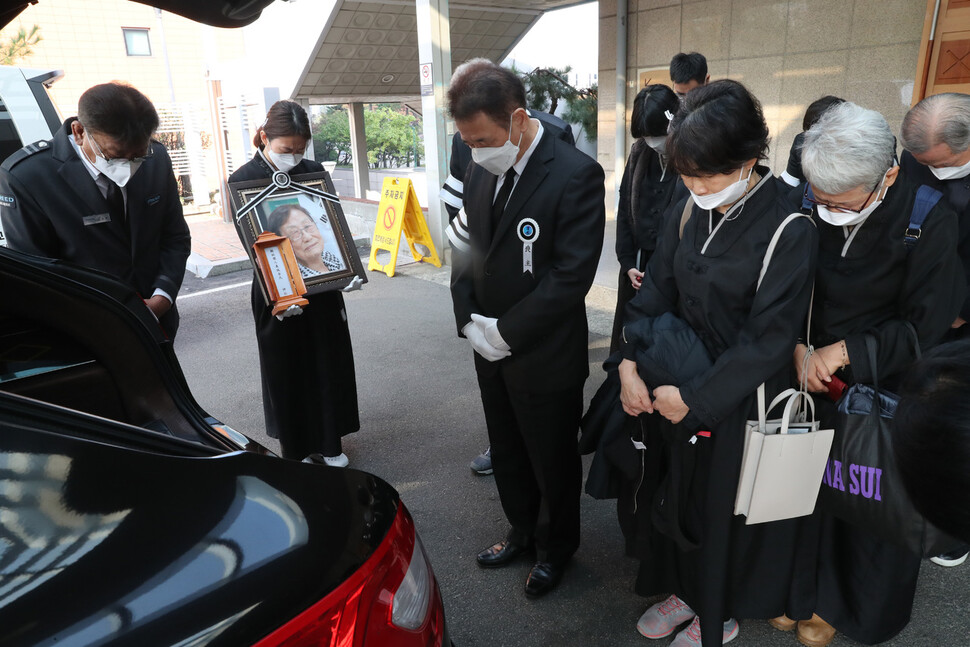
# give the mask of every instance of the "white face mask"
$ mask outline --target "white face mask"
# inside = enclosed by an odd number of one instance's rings
[[[284,154],[276,153],[267,146],[264,149],[272,163],[281,171],[285,172],[289,171],[301,162],[304,156],[303,154]]]
[[[128,183],[133,175],[137,172],[144,160],[142,159],[129,160],[121,158],[117,158],[109,160],[105,159],[99,147],[93,137],[87,137],[94,152],[93,166],[118,186],[123,188]]]
[[[851,226],[856,225],[866,220],[871,213],[882,203],[882,200],[876,200],[859,213],[833,211],[821,204],[816,205],[819,217],[824,221],[834,226]]]
[[[834,226],[851,226],[859,224],[867,219],[879,206],[883,200],[877,198],[881,194],[886,177],[885,174],[877,192],[876,190],[877,199],[860,212],[848,212],[834,211],[821,204],[816,205],[819,217],[825,222]]]
[[[119,187],[124,187],[141,166],[142,161],[116,160],[108,161],[96,155],[93,165]]]
[[[732,204],[741,198],[745,193],[753,171],[753,165],[749,170],[746,178],[740,178],[740,176],[743,172],[743,166],[739,173],[739,179],[724,189],[716,193],[702,195],[698,195],[690,191],[694,201],[700,208],[710,210],[725,205]]]
[[[667,137],[663,136],[654,137],[650,136],[643,137],[646,144],[652,149],[659,154],[664,154]]]
[[[480,147],[471,149],[473,161],[494,175],[500,176],[507,172],[514,164],[518,155],[523,133],[520,132],[519,143],[514,145],[511,141],[511,116],[510,119],[509,139],[500,147]]]
[[[940,180],[961,179],[970,175],[970,160],[967,163],[961,166],[945,167],[929,167],[934,176],[935,176]]]

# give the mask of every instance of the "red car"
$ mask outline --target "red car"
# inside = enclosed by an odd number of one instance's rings
[[[407,509],[391,485],[366,472],[282,459],[205,413],[191,395],[170,344],[137,295],[108,276],[65,263],[32,257],[0,248],[0,647],[35,645],[315,646],[446,647],[450,645],[438,586]],[[217,2],[153,0],[149,3],[209,24],[235,27],[253,21],[271,0],[221,0]],[[24,77],[16,87],[28,98],[54,131],[60,125],[41,85],[50,79]],[[0,25],[7,23],[27,5],[0,10]],[[16,149],[25,142],[3,141]],[[30,104],[15,100],[17,111]]]

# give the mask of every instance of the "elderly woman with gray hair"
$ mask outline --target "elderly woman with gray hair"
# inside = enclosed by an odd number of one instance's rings
[[[929,212],[913,246],[904,242],[919,187],[903,177],[896,162],[895,138],[882,115],[849,102],[829,108],[805,136],[801,160],[807,183],[802,204],[810,206],[820,235],[810,339],[796,345],[793,364],[811,392],[824,393],[835,377],[848,384],[859,382],[871,384],[877,376],[880,386],[892,390],[916,356],[911,328],[915,329],[922,350],[938,343],[954,320],[964,299],[965,281],[956,251],[957,219],[943,200]],[[815,583],[805,583],[816,595],[813,618],[796,622],[801,643],[815,647],[828,645],[837,629],[855,640],[869,645],[890,639],[908,624],[921,557],[871,535],[864,527],[848,524],[823,512],[819,514],[818,568]],[[824,397],[816,400],[823,424],[832,425],[836,414],[832,401]],[[869,360],[864,337],[871,335],[876,339],[878,376]],[[795,629],[796,621],[784,616],[771,621],[778,629]]]

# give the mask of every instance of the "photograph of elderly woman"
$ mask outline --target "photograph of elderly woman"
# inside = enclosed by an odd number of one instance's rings
[[[312,197],[304,195],[293,195],[269,200],[260,206],[261,223],[265,230],[289,238],[304,279],[315,277],[347,269],[347,267],[332,224],[325,207]]]

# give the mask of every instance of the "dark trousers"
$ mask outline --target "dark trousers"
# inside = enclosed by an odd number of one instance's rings
[[[509,388],[499,371],[495,376],[478,376],[490,442],[494,475],[504,512],[512,528],[507,538],[518,544],[536,543],[538,560],[561,565],[568,561],[580,544],[580,499],[582,483],[582,466],[578,450],[578,432],[582,409],[582,385],[550,393],[531,393]]]

